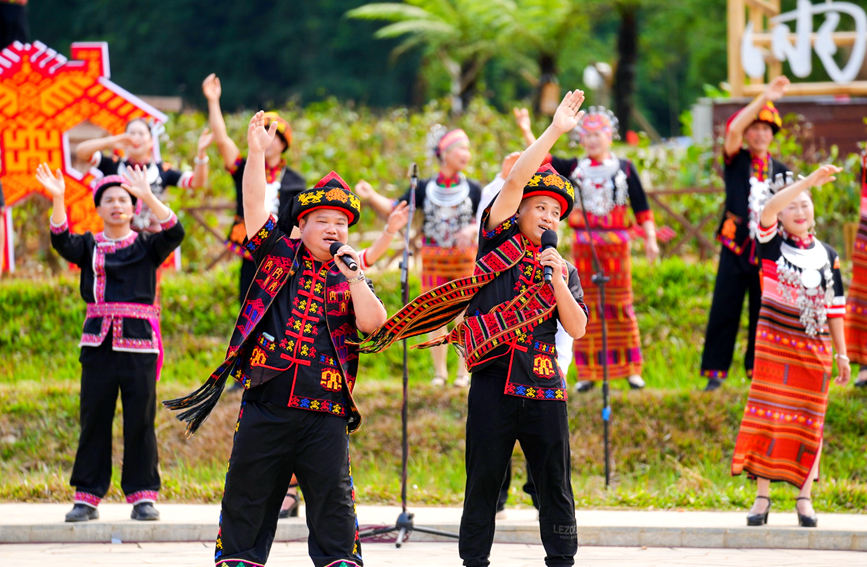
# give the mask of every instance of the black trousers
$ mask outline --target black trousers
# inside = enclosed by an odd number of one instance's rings
[[[706,334],[701,364],[702,375],[726,378],[731,363],[743,307],[744,296],[748,293],[749,324],[747,349],[744,358],[745,369],[749,375],[753,367],[756,329],[761,302],[760,267],[750,263],[746,253],[739,256],[722,246]]]
[[[246,399],[242,402],[226,479],[215,556],[216,565],[233,567],[265,564],[275,535],[279,510],[294,472],[305,497],[307,525],[309,529],[308,550],[315,567],[324,567],[344,560],[348,566],[362,565],[348,448],[348,435],[345,419],[328,414],[290,408],[264,401]]]
[[[508,500],[508,492],[511,484],[512,472],[512,463],[510,458],[506,471],[505,477],[498,496],[497,507],[498,512],[505,509],[505,506]],[[530,496],[534,507],[538,510],[539,506],[535,487],[529,467],[527,465],[527,479],[522,488],[524,492]]]
[[[81,431],[70,483],[78,491],[93,495],[101,499],[107,492],[110,484],[112,463],[112,425],[119,391],[122,404],[124,449],[121,480],[122,491],[128,496],[140,491],[158,491],[160,487],[157,446],[154,426],[156,407],[156,353],[117,352],[111,349],[111,339],[109,335],[99,347],[82,347],[80,359],[82,369],[80,392],[80,415]]]
[[[520,442],[537,491],[541,539],[546,552],[545,564],[549,566],[572,566],[577,549],[577,532],[571,478],[571,461],[566,403],[525,399],[503,394],[506,376],[499,372],[482,371],[473,373],[469,395],[466,431],[466,468],[467,476],[464,506],[459,535],[459,554],[466,567],[484,567],[490,564],[488,559],[493,541],[498,497],[515,442]]]

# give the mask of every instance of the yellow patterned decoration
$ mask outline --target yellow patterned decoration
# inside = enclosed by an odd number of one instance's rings
[[[96,231],[101,229],[101,221],[95,212],[91,188],[92,174],[75,170],[71,165],[72,157],[68,134],[73,127],[88,121],[112,134],[122,133],[130,119],[147,118],[157,122],[166,122],[165,115],[109,80],[110,76],[107,42],[72,43],[69,60],[42,42],[26,43],[15,42],[0,53],[0,174],[7,205],[14,205],[35,193],[51,198],[34,177],[37,165],[44,162],[53,169],[61,169],[65,177],[67,214],[70,227],[73,232]]]

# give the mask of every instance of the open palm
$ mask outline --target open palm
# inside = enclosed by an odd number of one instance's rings
[[[59,168],[56,171],[56,175],[51,170],[47,163],[42,163],[37,166],[36,175],[37,181],[45,187],[52,197],[62,197],[65,193],[65,183],[63,175]]]
[[[556,111],[552,120],[552,126],[561,133],[567,132],[573,129],[580,121],[583,116],[583,111],[579,111],[584,99],[584,93],[580,90],[574,90],[566,93]]]
[[[251,152],[264,153],[266,149],[272,142],[276,134],[277,122],[272,120],[268,129],[265,129],[264,111],[258,111],[251,119],[248,128],[247,139],[248,137],[248,145]]]

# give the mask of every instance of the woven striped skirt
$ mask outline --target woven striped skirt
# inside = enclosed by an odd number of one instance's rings
[[[422,264],[421,287],[424,292],[459,278],[470,276],[473,274],[477,249],[476,247],[464,248],[452,247],[452,248],[424,245],[420,250]]]
[[[862,366],[867,366],[867,217],[862,216],[855,241],[852,260],[853,272],[851,285],[847,291],[847,298],[845,320],[845,333],[848,355],[852,361]]]
[[[821,445],[832,365],[832,345],[828,334],[811,337],[796,329],[803,329],[797,309],[792,306],[763,298],[756,334],[754,374],[736,443],[732,464],[732,475],[738,475],[745,471],[753,476],[787,482],[800,488],[807,479]]]
[[[584,337],[573,343],[578,380],[603,380],[603,358],[607,355],[609,379],[626,378],[634,374],[640,375],[642,371],[642,358],[638,325],[633,306],[630,247],[626,231],[594,231],[594,241],[604,272],[610,279],[606,284],[606,309],[604,315],[607,326],[607,354],[603,354],[602,343],[602,315],[600,311],[598,287],[591,281],[594,270],[591,250],[583,233],[579,231],[573,244],[573,256],[584,293],[584,300],[590,312]]]

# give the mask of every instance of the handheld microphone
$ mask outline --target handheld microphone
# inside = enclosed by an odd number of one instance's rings
[[[358,267],[357,263],[348,255],[343,255],[335,257],[339,258],[351,271],[356,271]],[[330,246],[329,250],[331,255],[335,256],[337,251],[341,248],[344,244],[340,242],[333,242]],[[555,237],[556,240],[556,234]]]
[[[541,251],[551,248],[556,248],[558,237],[556,232],[550,229],[544,231],[541,237]],[[543,275],[545,282],[551,282],[552,280],[553,270],[551,266],[546,266],[545,265]]]

